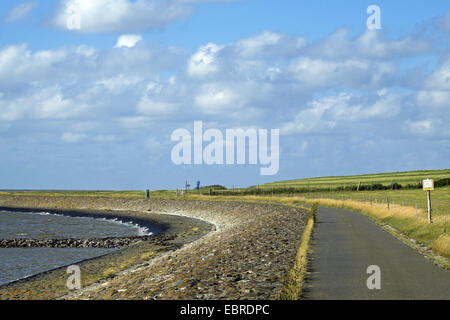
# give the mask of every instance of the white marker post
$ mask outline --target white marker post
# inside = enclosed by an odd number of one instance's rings
[[[431,198],[431,191],[434,190],[434,180],[432,179],[427,179],[423,180],[423,190],[427,191],[428,205],[428,222],[433,224],[432,219]]]

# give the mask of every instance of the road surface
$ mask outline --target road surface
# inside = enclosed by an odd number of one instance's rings
[[[356,299],[360,300],[373,299],[441,299],[450,300],[450,272],[440,268],[417,252],[400,241],[377,225],[364,215],[346,210],[320,207],[317,214],[317,220],[311,243],[311,258],[306,283],[303,294],[303,299]],[[367,268],[373,265],[379,266],[381,273],[381,289],[368,290],[367,281],[372,274],[367,274]]]

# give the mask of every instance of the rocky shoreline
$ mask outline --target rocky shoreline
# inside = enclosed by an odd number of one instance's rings
[[[86,263],[82,268],[82,274],[93,275],[80,291],[70,292],[63,287],[66,276],[62,270],[38,277],[32,281],[27,281],[0,288],[0,299],[34,299],[38,298],[63,299],[277,299],[284,288],[288,272],[293,264],[301,236],[309,214],[306,210],[270,204],[260,204],[242,202],[167,200],[160,199],[142,200],[103,198],[4,196],[0,196],[0,207],[52,208],[59,210],[75,210],[100,211],[104,214],[115,214],[128,215],[131,209],[135,218],[153,218],[158,215],[167,218],[172,217],[174,221],[165,225],[161,234],[168,238],[158,244],[150,244],[147,240],[126,247],[118,252]],[[201,228],[193,224],[186,228],[186,221],[180,222],[181,217],[205,223]],[[133,260],[137,256],[148,259],[137,259],[135,264],[117,266],[123,262]],[[112,272],[104,272],[104,265],[108,264],[114,267]],[[49,289],[57,293],[47,294]],[[59,289],[55,291],[57,284]]]
[[[11,239],[0,239],[0,248],[121,248],[137,244],[143,241],[151,242],[157,245],[174,240],[175,236],[168,237],[163,235],[164,236],[145,236],[127,237],[105,238],[72,239],[23,239],[19,238]]]

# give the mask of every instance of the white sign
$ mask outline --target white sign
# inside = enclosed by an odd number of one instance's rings
[[[423,190],[434,190],[434,180],[432,179],[427,179],[423,180]]]

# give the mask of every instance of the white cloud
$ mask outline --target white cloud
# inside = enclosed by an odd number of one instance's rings
[[[134,34],[125,34],[127,35],[122,35],[119,37],[115,46],[115,48],[120,48],[124,47],[131,48],[135,46],[138,42],[142,41],[142,36]]]
[[[227,2],[227,0],[88,0],[60,0],[55,14],[52,20],[54,25],[59,28],[69,30],[75,30],[88,33],[107,32],[136,32],[152,30],[164,27],[175,21],[185,18],[190,15],[196,3],[209,2]],[[68,28],[68,22],[75,16],[80,22],[80,29],[72,29]]]
[[[388,63],[368,61],[369,60],[349,59],[341,61],[307,57],[302,57],[291,64],[290,71],[295,79],[306,85],[327,87],[334,86],[349,86],[353,87],[366,86],[382,86],[394,76],[394,67]]]
[[[7,14],[4,19],[7,22],[15,22],[23,19],[27,17],[32,10],[33,9],[38,6],[38,2],[24,2],[12,8]]]
[[[340,28],[323,40],[311,45],[309,49],[309,53],[322,57],[335,58],[349,58],[353,57],[366,58],[392,58],[398,56],[406,56],[422,54],[431,51],[431,44],[427,41],[417,36],[408,36],[401,39],[393,40],[385,38],[381,32],[372,30],[367,30],[358,37],[354,39],[350,39],[350,30],[345,28]]]
[[[142,97],[137,106],[137,110],[141,113],[145,115],[153,115],[155,116],[168,114],[173,112],[176,108],[174,104],[166,102],[157,101],[153,100],[146,96]]]
[[[272,55],[286,55],[299,53],[301,49],[306,46],[306,40],[303,38],[295,38],[287,36],[283,34],[277,33],[270,31],[264,31],[258,35],[237,41],[235,45],[235,49],[238,55],[242,58],[247,59]]]
[[[223,87],[219,85],[213,84],[207,84],[201,88],[200,92],[195,98],[195,104],[203,113],[208,114],[223,114],[231,109],[235,109],[239,107],[238,101],[239,102],[238,98],[233,90],[229,88]]]
[[[0,120],[7,121],[14,121],[26,118],[37,119],[65,119],[75,116],[87,108],[82,104],[77,104],[63,95],[60,88],[55,86],[42,89],[39,89],[31,94],[7,100],[6,99],[0,100],[0,111],[1,109]]]
[[[163,27],[174,21],[185,17],[189,15],[192,9],[190,5],[181,1],[171,0],[166,1],[156,0],[139,0],[135,1],[127,0],[62,0],[59,5],[54,20],[55,25],[63,29],[67,29],[67,22],[75,12],[80,18],[80,32],[129,32],[151,30],[156,28]],[[67,10],[74,7],[73,11]]]
[[[434,129],[433,122],[430,120],[419,120],[421,121],[416,121],[408,122],[407,121],[410,132],[416,135],[429,135],[429,134],[433,133]]]
[[[200,47],[198,51],[191,56],[188,63],[188,75],[196,77],[202,77],[214,72],[218,71],[218,67],[216,63],[218,53],[224,46],[219,46],[213,43],[208,44]]]
[[[338,128],[346,130],[348,127],[352,127],[352,123],[358,123],[362,121],[372,121],[393,118],[401,112],[402,106],[402,96],[394,93],[388,93],[384,90],[380,90],[374,98],[370,101],[365,97],[347,93],[340,93],[339,95],[327,96],[311,101],[307,104],[308,108],[302,110],[297,113],[293,121],[285,122],[280,131],[284,134],[289,134],[319,132],[325,133]]]
[[[420,90],[416,96],[418,106],[429,108],[429,107],[434,108],[450,108],[450,91],[436,90],[425,91],[427,90]]]
[[[429,75],[425,80],[425,87],[431,90],[450,90],[450,54],[441,59],[439,65],[436,70]]]
[[[61,140],[66,143],[75,143],[80,142],[86,138],[86,135],[84,134],[80,134],[76,133],[66,132],[61,135]]]
[[[125,91],[129,88],[136,85],[142,81],[144,80],[140,77],[136,77],[132,76],[128,77],[127,76],[123,74],[119,74],[119,75],[113,77],[101,79],[97,81],[96,81],[95,85],[98,86],[103,87],[112,93],[117,93]]]

